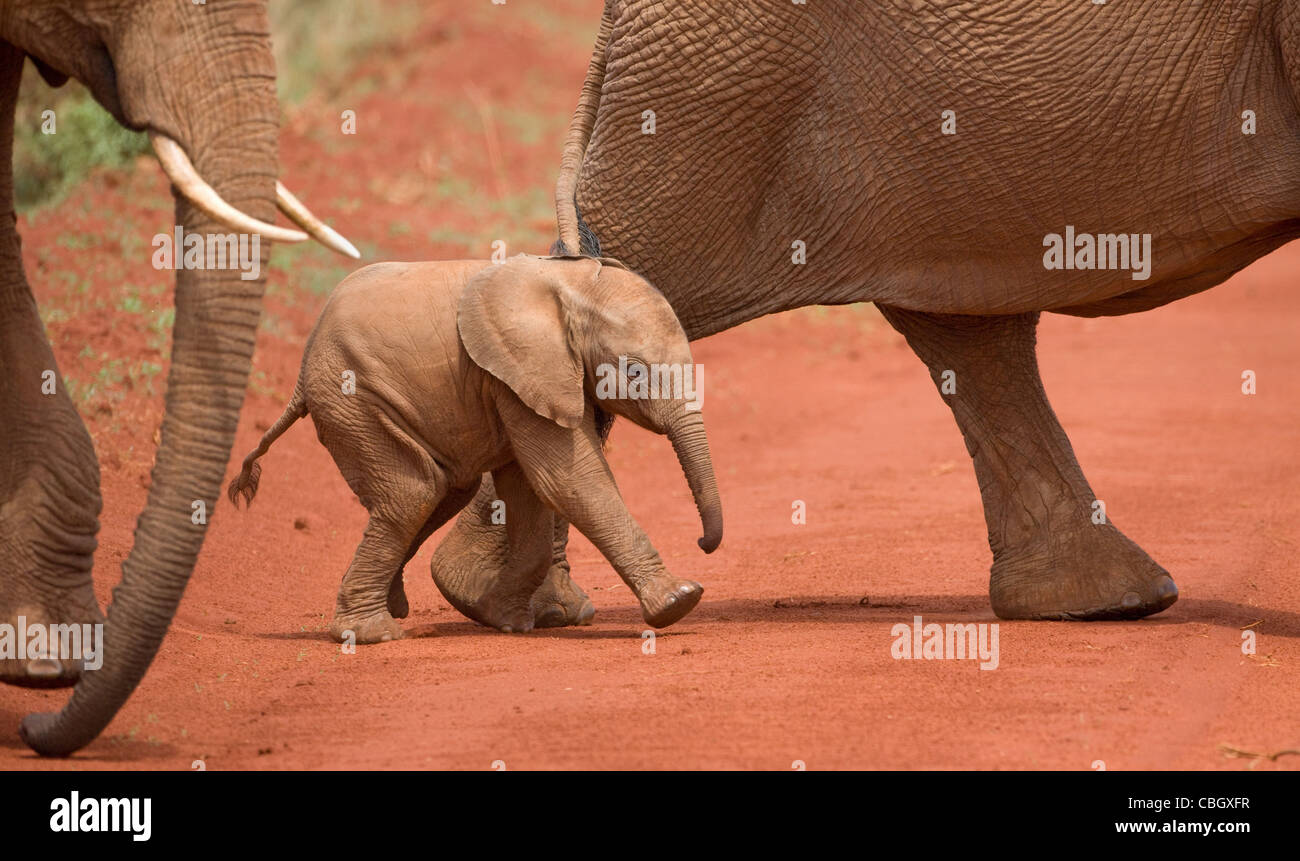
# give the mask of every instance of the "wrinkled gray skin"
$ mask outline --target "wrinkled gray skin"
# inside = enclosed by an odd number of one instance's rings
[[[601,397],[602,365],[648,379],[650,365],[691,365],[689,343],[665,298],[645,281],[612,261],[583,258],[549,259],[519,255],[500,265],[479,261],[377,264],[345,278],[331,297],[308,341],[297,385],[285,412],[246,459],[228,494],[251,502],[260,482],[260,457],[296,421],[310,413],[320,439],[371,517],[340,589],[330,633],[341,642],[373,643],[402,638],[401,619],[408,611],[401,570],[426,539],[470,501],[487,471],[506,502],[493,526],[514,545],[541,555],[543,563],[482,596],[507,631],[532,630],[531,597],[546,576],[553,533],[552,509],[567,518],[603,553],[640,601],[645,621],[656,628],[670,625],[692,610],[703,592],[699,583],[670,576],[653,546],[626,509],[601,449],[599,410],[606,410],[670,438],[693,493],[704,528],[700,548],[712,553],[722,538],[722,514],[701,413],[680,389],[653,396]]]
[[[201,175],[224,200],[260,221],[273,221],[276,209],[278,106],[265,2],[156,0],[0,0],[0,201],[0,497],[0,623],[14,624],[21,615],[31,625],[104,622],[92,591],[91,570],[101,503],[96,455],[89,436],[61,383],[53,396],[42,393],[43,372],[58,369],[23,269],[13,201],[12,152],[14,110],[24,56],[30,56],[51,84],[77,78],[123,126],[160,133],[181,145]],[[196,500],[214,510],[244,396],[265,280],[242,280],[235,270],[178,271],[175,292],[175,326],[164,416],[150,492],[108,613],[100,669],[81,675],[81,661],[0,660],[0,681],[26,685],[77,685],[62,713],[30,715],[21,724],[22,739],[43,755],[67,755],[93,739],[130,695],[153,659],[183,593],[207,529],[191,520]],[[178,194],[174,221],[188,233],[229,233]],[[261,271],[265,271],[271,243],[261,243]]]
[[[1152,308],[1211,287],[1300,233],[1300,3],[1291,0],[1197,3],[1138,0],[1100,5],[1075,0],[836,3],[611,0],[568,143],[556,198],[563,249],[580,247],[579,213],[604,250],[646,275],[667,296],[692,340],[773,312],[809,305],[875,301],[940,383],[945,371],[955,372],[956,393],[945,394],[974,461],[992,549],[990,601],[1002,619],[1132,619],[1161,611],[1178,598],[1172,577],[1112,523],[1092,523],[1093,493],[1042,390],[1034,343],[1039,314],[1118,315]],[[498,578],[514,578],[531,562],[483,528],[487,483],[434,557],[434,580],[459,609],[484,624],[500,625],[480,598]],[[1069,225],[1084,233],[1151,233],[1154,259],[1150,280],[1136,281],[1124,270],[1047,270],[1043,237]],[[584,594],[570,581],[559,530],[550,573],[534,600],[541,625],[588,620]],[[807,242],[807,264],[791,265],[793,241]],[[944,111],[955,112],[956,135],[941,134]],[[1256,114],[1257,134],[1242,134],[1245,110]],[[655,111],[656,134],[641,134],[646,110]]]

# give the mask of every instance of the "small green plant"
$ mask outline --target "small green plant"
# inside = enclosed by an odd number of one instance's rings
[[[58,203],[97,166],[126,168],[149,149],[146,136],[124,128],[94,100],[85,88],[73,81],[58,90],[50,88],[30,66],[25,70],[15,114],[14,155],[15,203],[20,212]],[[46,134],[42,127],[48,128],[46,110],[53,111],[53,134]],[[99,244],[92,236],[89,244],[82,247]]]
[[[173,306],[153,311],[148,326],[149,336],[147,340],[147,345],[149,349],[160,354],[165,358],[169,355],[169,343],[174,323],[175,313]]]
[[[136,314],[141,314],[145,312],[146,307],[138,289],[133,286],[126,286],[124,295],[119,300],[117,304],[117,309],[125,313]]]

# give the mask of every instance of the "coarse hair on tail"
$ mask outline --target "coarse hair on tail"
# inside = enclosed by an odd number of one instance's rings
[[[256,449],[249,453],[244,460],[240,474],[229,484],[227,495],[231,502],[237,506],[239,497],[242,496],[246,505],[250,505],[258,490],[262,469],[257,460],[266,454],[272,444],[293,424],[308,414],[305,398],[299,384],[294,392],[282,415],[266,432],[261,439]]]

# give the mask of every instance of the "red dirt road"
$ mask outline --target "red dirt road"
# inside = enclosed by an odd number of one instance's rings
[[[1039,339],[1046,389],[1109,516],[1173,573],[1183,596],[1170,611],[1137,623],[999,623],[999,667],[982,672],[974,661],[894,660],[891,627],[913,621],[995,623],[986,594],[990,558],[976,484],[959,432],[920,362],[871,308],[809,309],[758,321],[699,343],[695,358],[705,366],[705,409],[726,513],[727,537],[712,557],[695,548],[700,526],[667,442],[619,422],[609,458],[629,505],[675,573],[702,581],[707,593],[694,614],[659,635],[646,655],[636,602],[606,562],[579,536],[570,545],[575,577],[599,608],[593,627],[506,636],[467,622],[438,595],[427,568],[436,535],[407,567],[407,639],[343,654],[324,632],[340,578],[360,536],[365,516],[305,421],[266,457],[261,493],[250,511],[219,505],[192,585],[150,674],[103,736],[69,761],[38,760],[16,737],[22,714],[61,707],[68,692],[0,688],[0,768],[187,769],[200,758],[208,769],[369,768],[763,768],[1042,768],[1296,770],[1300,755],[1270,761],[1227,756],[1218,745],[1262,753],[1300,747],[1300,338],[1300,245],[1291,245],[1211,292],[1142,315],[1096,321],[1045,316]],[[380,90],[355,102],[364,133],[321,151],[342,106],[306,106],[291,116],[282,142],[285,178],[379,259],[487,255],[487,246],[432,238],[451,224],[475,232],[476,203],[432,200],[421,188],[461,176],[471,194],[500,199],[538,187],[548,195],[565,123],[581,81],[599,0],[554,4],[586,31],[540,40],[536,21],[501,27],[481,14],[466,21],[451,3],[432,3],[425,29],[382,61],[408,84],[402,99]],[[102,217],[103,246],[80,252],[56,241],[79,217],[94,225],[96,207],[70,203],[23,227],[28,266],[44,309],[72,300],[53,273],[73,267],[109,302],[49,323],[63,373],[76,376],[93,350],[162,361],[144,323],[118,323],[121,280],[165,286],[142,250],[118,280],[96,261],[121,254],[123,228]],[[95,581],[105,605],[144,500],[163,377],[154,395],[138,388],[86,411],[103,462],[105,507]],[[282,407],[322,296],[294,291],[297,273],[276,274],[230,474]],[[170,223],[164,183],[151,167],[123,181],[94,180],[92,198],[102,209],[129,197],[134,233],[150,235]],[[556,116],[528,145],[502,104]],[[547,226],[531,220],[515,250],[543,251]],[[1253,624],[1258,654],[1242,654],[1242,629]],[[807,503],[807,525],[791,524],[792,501]],[[1258,394],[1241,393],[1245,369],[1257,373]],[[488,120],[453,106],[497,105]],[[151,309],[165,308],[168,295],[147,287]],[[349,198],[363,203],[350,213],[328,203]]]

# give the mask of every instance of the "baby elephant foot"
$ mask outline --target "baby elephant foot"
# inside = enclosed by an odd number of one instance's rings
[[[370,644],[402,639],[404,634],[400,625],[386,610],[379,613],[363,617],[336,615],[331,624],[330,631],[332,637],[336,642],[362,644]]]
[[[654,628],[666,627],[678,621],[693,609],[699,602],[704,588],[697,582],[682,579],[664,578],[663,582],[656,582],[644,588],[639,596],[645,621]]]
[[[584,591],[573,582],[565,565],[552,565],[544,581],[532,595],[531,604],[535,628],[550,628],[577,625],[581,626],[590,625],[595,613],[594,606]]]

